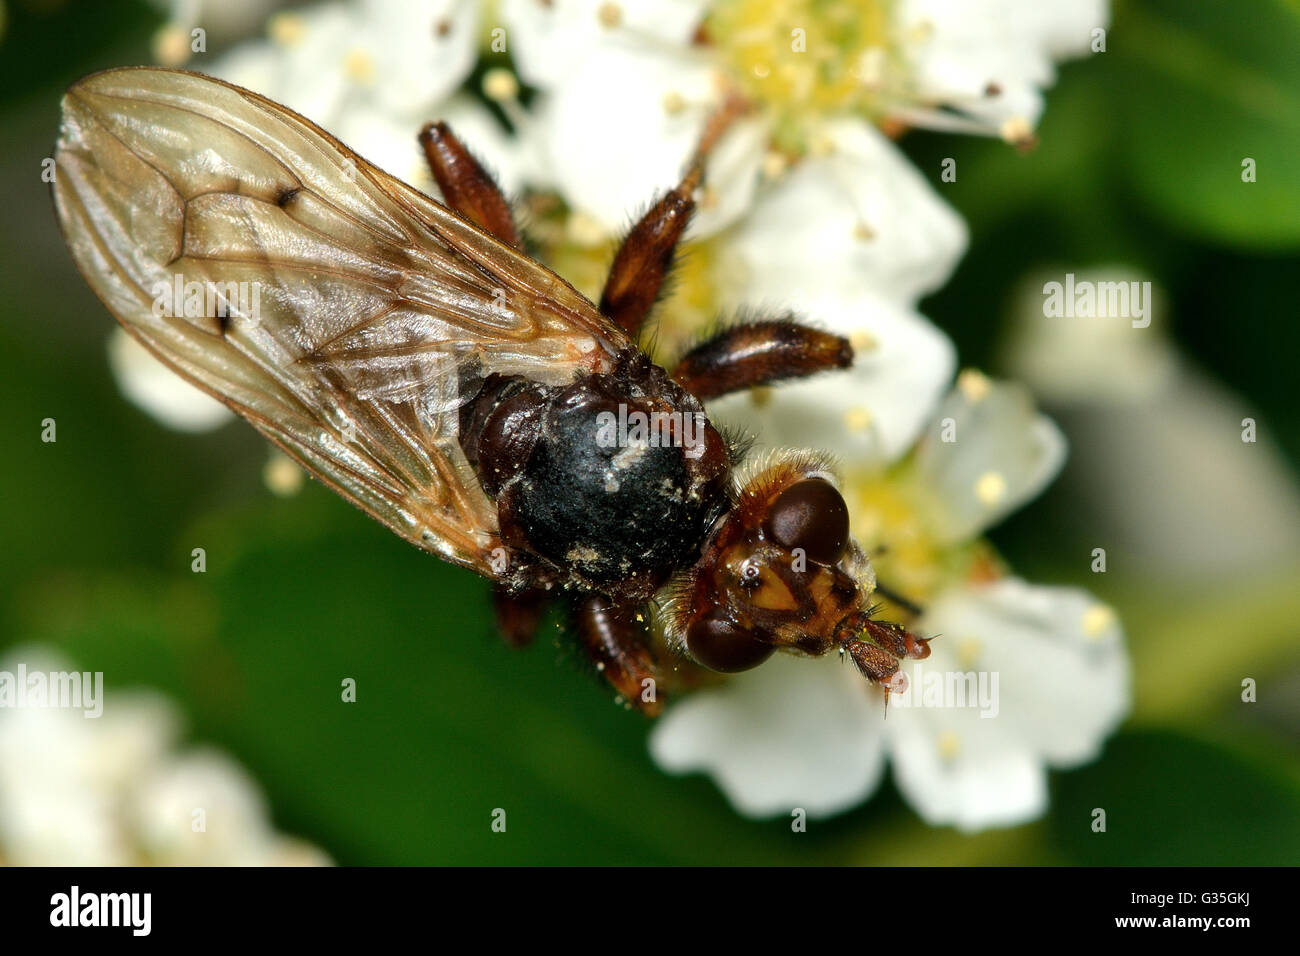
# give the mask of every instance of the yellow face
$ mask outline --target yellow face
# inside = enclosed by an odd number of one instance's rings
[[[680,635],[686,650],[697,662],[717,671],[738,671],[755,666],[782,647],[819,655],[832,647],[840,624],[860,612],[875,583],[869,565],[849,534],[847,507],[826,472],[783,464],[762,472],[746,486],[737,505],[714,534],[694,575]]]
[[[765,635],[765,640],[777,646],[790,646],[821,654],[829,644],[835,627],[846,615],[860,610],[870,588],[864,589],[860,569],[860,553],[851,540],[832,564],[812,559],[805,548],[784,546],[761,538],[745,538],[726,550],[717,570],[720,602],[731,619],[747,630]]]

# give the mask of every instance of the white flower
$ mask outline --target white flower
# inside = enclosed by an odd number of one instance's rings
[[[911,630],[935,636],[928,661],[906,663],[909,691],[892,702],[886,719],[880,696],[840,660],[775,659],[670,706],[651,734],[651,753],[665,770],[708,772],[740,812],[763,817],[802,808],[812,816],[841,812],[866,798],[876,788],[886,754],[893,763],[900,790],[926,821],[971,830],[1032,820],[1045,809],[1045,767],[1072,766],[1090,759],[1128,709],[1128,665],[1115,614],[1079,589],[1038,587],[1010,577],[983,583],[962,578],[939,589]],[[890,478],[915,510],[904,540],[891,542],[907,550],[920,538],[939,550],[963,545],[1042,488],[1064,460],[1064,442],[1058,431],[1028,403],[1023,390],[967,372],[939,409],[916,456]],[[927,687],[966,675],[993,695],[984,702],[927,697]],[[809,407],[801,428],[774,437],[774,441],[823,436],[843,426]],[[865,484],[850,474],[844,486],[852,510]],[[852,517],[859,532],[876,517],[858,507]],[[956,442],[942,442],[943,429],[955,429]],[[889,542],[872,538],[867,548]]]
[[[657,51],[599,43],[580,59],[563,87],[541,101],[534,123],[547,179],[577,210],[593,219],[609,236],[621,233],[655,199],[680,181],[687,161],[697,145],[705,125],[716,106],[714,71],[706,61],[689,54],[673,59]],[[754,195],[764,154],[766,128],[759,120],[741,119],[720,142],[707,164],[707,194],[698,207],[687,235],[698,236],[714,233],[744,213]]]
[[[1035,411],[1030,393],[1022,386],[1006,383],[994,384],[978,372],[966,371],[958,378],[958,387],[949,394],[937,412],[937,427],[926,431],[918,445],[913,466],[917,478],[928,491],[932,510],[927,516],[931,536],[943,544],[956,544],[969,540],[1039,494],[1058,473],[1066,457],[1066,440],[1051,420]]]
[[[1109,21],[1107,0],[1056,0],[1050,4],[1036,0],[903,0],[897,13],[897,27],[907,68],[906,82],[900,86],[890,115],[929,128],[998,135],[1013,141],[1027,137],[1037,123],[1043,108],[1042,90],[1055,82],[1054,61],[1085,55],[1091,48],[1094,30],[1104,30]]]
[[[817,154],[807,157],[759,193],[744,218],[726,236],[727,255],[734,260],[732,288],[721,290],[724,303],[733,307],[753,302],[792,302],[799,308],[808,297],[878,295],[909,305],[944,284],[967,247],[968,232],[964,222],[892,142],[868,125],[849,118],[825,123]]]
[[[667,46],[680,47],[689,44],[708,5],[708,0],[623,0],[613,3],[608,0],[505,0],[500,5],[501,18],[506,26],[516,68],[525,81],[535,86],[544,87],[557,82],[609,37],[629,37]]]
[[[157,766],[136,785],[128,810],[139,844],[148,859],[161,865],[230,866],[271,865],[329,865],[329,857],[307,843],[278,835],[272,828],[264,796],[247,772],[228,756],[210,749],[196,749]]]
[[[230,420],[234,415],[222,403],[174,373],[119,326],[113,330],[107,342],[109,366],[123,394],[132,402],[168,427],[181,431],[200,432],[211,430]]]
[[[773,316],[788,311],[849,337],[856,350],[854,368],[710,403],[710,415],[742,424],[766,445],[832,449],[851,471],[845,486],[857,526],[879,539],[893,528],[873,510],[865,474],[883,474],[929,429],[913,460],[892,470],[891,507],[906,513],[900,549],[959,553],[978,533],[1039,492],[1061,466],[1065,441],[1022,391],[970,373],[938,409],[956,363],[951,343],[914,311],[917,299],[943,284],[966,245],[966,227],[873,123],[885,117],[1026,139],[1041,109],[1037,88],[1052,80],[1051,56],[1087,46],[1089,32],[1036,20],[1027,6],[1003,9],[1016,23],[999,31],[979,17],[993,6],[945,14],[943,23],[927,24],[936,6],[847,4],[831,13],[801,4],[731,0],[675,6],[661,25],[648,21],[640,3],[539,5],[507,0],[502,11],[507,23],[545,26],[512,32],[516,63],[543,94],[536,124],[551,181],[582,220],[614,235],[652,198],[676,183],[706,121],[737,90],[752,106],[712,154],[677,291],[659,307],[659,338],[680,345],[684,313],[693,332],[703,309]],[[971,594],[952,576],[937,593],[924,593],[933,614],[953,613],[973,628],[960,647],[986,646],[983,662],[1019,655],[1011,674],[1020,705],[966,733],[960,725],[895,718],[891,732],[878,698],[851,666],[781,657],[673,704],[650,738],[654,757],[667,769],[708,771],[743,814],[834,813],[857,803],[877,786],[887,751],[909,780],[905,791],[929,819],[973,827],[1022,819],[1040,809],[1045,765],[1087,759],[1055,733],[1039,739],[1024,728],[1050,700],[1027,688],[1027,673],[1045,668],[1044,688],[1085,665],[1070,639],[1068,618],[1087,597],[1005,581]],[[1090,745],[1100,741],[1128,700],[1116,635],[1100,678],[1109,692],[1075,728]],[[950,804],[935,803],[931,781],[964,765],[925,767],[922,756],[956,740],[987,758],[992,776],[964,775]],[[1005,605],[1047,605],[1049,611],[1016,635],[990,610]],[[793,26],[817,55],[789,54]],[[956,444],[939,434],[945,425],[956,429]],[[696,29],[689,29],[687,12],[698,10]],[[1096,4],[1079,16],[1091,24]]]
[[[280,13],[269,22],[268,38],[240,45],[212,66],[210,73],[287,105],[330,132],[361,155],[413,186],[437,194],[415,136],[425,122],[447,119],[472,149],[505,177],[507,188],[517,188],[520,174],[509,141],[484,108],[456,95],[477,61],[479,4],[443,0],[415,7],[401,0],[346,0]]]
[[[806,159],[762,190],[745,218],[717,237],[716,298],[724,311],[774,315],[791,308],[796,315],[849,338],[856,353],[851,370],[782,384],[774,401],[738,394],[710,404],[710,412],[723,420],[741,418],[763,444],[828,448],[844,460],[862,464],[895,460],[911,442],[952,377],[956,359],[950,340],[913,309],[916,299],[942,285],[966,247],[966,225],[890,142],[866,124],[844,119],[826,123],[821,153]],[[833,437],[809,434],[817,423],[835,423]]]
[[[1046,766],[1071,767],[1096,758],[1102,741],[1128,713],[1130,675],[1119,623],[1113,612],[1080,589],[1034,586],[1013,577],[987,584],[952,588],[938,597],[915,624],[917,631],[943,636],[931,642],[931,658],[905,665],[912,685],[908,695],[919,700],[925,692],[925,675],[983,674],[994,693],[989,707],[891,706],[884,728],[897,786],[927,823],[952,825],[968,831],[1023,822],[1040,816],[1047,807]]]
[[[336,0],[277,15],[270,21],[268,39],[240,46],[219,63],[214,73],[233,82],[261,80],[263,95],[283,97],[279,100],[330,130],[343,111],[362,104],[392,114],[435,103],[455,92],[473,67],[477,54],[479,5],[446,0],[422,4],[418,10],[402,0]]]
[[[208,46],[250,34],[272,10],[281,5],[281,0],[151,0],[155,6],[165,11],[168,21],[154,34],[152,45],[155,59],[164,66],[175,67],[186,65],[198,53],[206,52]]]
[[[1014,320],[1004,359],[1010,371],[1068,416],[1074,433],[1082,435],[1090,453],[1071,464],[1087,524],[1112,553],[1123,553],[1131,566],[1159,570],[1162,579],[1195,588],[1206,579],[1252,578],[1295,564],[1300,557],[1300,491],[1265,419],[1242,399],[1189,362],[1169,337],[1169,303],[1157,284],[1151,283],[1145,318],[1149,325],[1135,327],[1130,315],[1057,317],[1044,315],[1044,283],[1062,280],[1065,268],[1027,280],[1014,300]],[[1130,266],[1116,264],[1077,271],[1076,288],[1085,282],[1150,283],[1150,277]],[[1254,442],[1242,441],[1246,421],[1255,422]]]
[[[173,751],[181,724],[175,705],[161,694],[107,689],[100,717],[86,717],[81,709],[24,706],[0,707],[0,859],[12,864],[43,866],[110,866],[146,863],[173,865],[252,865],[329,864],[328,858],[317,848],[274,832],[261,791],[242,768],[228,757],[211,750]],[[28,674],[69,671],[68,664],[52,651],[38,647],[13,650],[0,668],[11,676],[23,662]]]
[[[1095,29],[1106,25],[1105,0],[1068,0],[1045,9],[1037,0],[919,0],[812,4],[804,0],[686,0],[667,4],[636,0],[554,0],[503,0],[501,11],[520,73],[545,93],[537,125],[552,182],[571,204],[615,235],[653,197],[676,184],[707,120],[729,96],[742,95],[752,112],[725,136],[707,168],[707,190],[690,235],[705,236],[738,219],[752,196],[765,144],[776,148],[770,159],[816,151],[827,123],[837,119],[867,127],[876,120],[896,120],[943,129],[996,134],[1016,143],[1029,140],[1042,107],[1040,89],[1054,80],[1053,59],[1087,51]]]
[[[105,706],[100,718],[85,718],[81,710],[10,707],[0,708],[0,858],[19,865],[125,865],[135,862],[130,839],[117,822],[118,796],[145,769],[161,758],[176,736],[176,715],[170,703],[158,696],[144,693],[118,699],[113,706]],[[25,662],[28,674],[66,671],[68,666],[57,655],[37,646],[11,650],[0,670],[16,675],[18,662]]]
[[[662,768],[675,772],[708,771],[737,810],[747,816],[762,817],[803,809],[813,816],[826,816],[853,806],[878,786],[884,768],[884,734],[863,731],[881,722],[881,702],[863,692],[862,677],[837,657],[806,660],[778,654],[753,670],[734,676],[717,688],[691,694],[671,706],[659,720],[650,739],[651,754]]]
[[[816,818],[853,808],[878,786],[888,757],[900,790],[928,823],[970,830],[1022,822],[1040,815],[1046,807],[1046,766],[1071,766],[1095,757],[1100,742],[1128,711],[1128,667],[1115,617],[1078,589],[1035,587],[1017,579],[1005,579],[988,585],[953,590],[934,603],[916,629],[958,637],[932,643],[931,659],[907,664],[913,695],[924,692],[923,675],[978,669],[998,675],[997,711],[985,719],[980,708],[909,706],[895,698],[886,715],[878,695],[865,693],[861,674],[837,657],[807,660],[778,655],[754,670],[733,677],[718,689],[692,694],[666,712],[651,737],[651,753],[662,767],[675,772],[708,771],[738,811],[752,818],[788,814],[798,807]]]

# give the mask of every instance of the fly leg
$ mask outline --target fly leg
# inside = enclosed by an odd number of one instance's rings
[[[514,219],[508,202],[493,178],[443,122],[423,126],[418,138],[446,203],[451,209],[504,243],[518,249],[522,247],[522,238]]]
[[[887,705],[891,693],[904,693],[908,685],[906,676],[901,669],[900,659],[926,660],[930,654],[929,639],[917,637],[899,624],[872,620],[866,611],[848,617],[837,627],[833,641],[849,653],[860,673],[874,683],[882,687]]]
[[[852,362],[853,352],[847,339],[800,324],[791,318],[741,323],[727,328],[688,351],[671,371],[672,378],[699,399],[706,400],[755,386],[790,378],[802,377],[826,370],[847,368]]]
[[[660,708],[658,671],[648,646],[645,627],[636,620],[636,609],[617,606],[605,596],[590,594],[577,599],[573,607],[573,621],[581,646],[595,666],[620,696],[647,716],[657,716]]]
[[[864,641],[855,639],[847,642],[844,646],[861,674],[883,689],[886,707],[892,693],[904,693],[908,686],[908,680],[896,658],[882,649]]]
[[[866,620],[862,625],[866,636],[873,642],[897,658],[924,660],[930,656],[929,642],[933,638],[919,638],[901,625],[893,622]]]
[[[703,167],[694,163],[682,182],[658,200],[625,237],[616,254],[603,290],[599,306],[601,312],[635,340],[647,315],[657,299],[674,261],[676,248],[695,208],[694,193],[701,181]]]
[[[514,647],[523,647],[532,643],[536,636],[550,595],[544,589],[532,588],[512,593],[497,583],[492,589],[492,605],[497,628],[507,643]]]
[[[679,184],[660,198],[632,228],[618,249],[605,284],[600,301],[600,310],[635,341],[647,315],[659,296],[674,261],[676,247],[689,222],[696,205],[694,195],[703,183],[705,162],[715,146],[734,121],[748,109],[748,105],[738,98],[730,98],[719,107],[706,124],[685,176]]]

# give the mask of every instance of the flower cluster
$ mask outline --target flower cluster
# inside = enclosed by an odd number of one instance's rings
[[[330,859],[316,847],[274,831],[263,794],[245,770],[228,755],[208,747],[175,752],[181,723],[175,705],[162,695],[146,691],[111,691],[98,716],[88,717],[80,710],[54,707],[0,707],[0,862],[15,865],[119,866],[124,865],[329,865]],[[30,647],[12,652],[0,671],[12,676],[22,663],[27,673],[68,673],[66,663],[46,648]]]
[[[651,753],[667,769],[707,771],[743,814],[838,813],[874,791],[888,755],[901,791],[927,821],[972,829],[1027,820],[1044,808],[1046,768],[1089,760],[1128,709],[1127,659],[1116,615],[1080,589],[1033,586],[1012,576],[980,534],[1041,491],[1063,464],[1065,439],[1019,386],[958,369],[951,341],[918,311],[918,300],[944,284],[968,244],[965,223],[893,142],[908,127],[995,135],[1028,146],[1058,59],[1084,54],[1108,15],[1104,0],[765,0],[504,0],[494,4],[433,2],[412,22],[410,5],[376,0],[337,1],[274,15],[265,38],[242,44],[215,63],[196,65],[295,108],[389,171],[436,195],[415,145],[414,132],[431,119],[446,119],[528,210],[528,233],[546,263],[594,297],[615,243],[637,212],[678,180],[709,119],[728,103],[745,107],[712,150],[675,283],[656,311],[655,348],[665,358],[721,316],[796,314],[849,338],[857,356],[852,369],[716,401],[709,414],[749,430],[764,447],[815,447],[838,455],[855,533],[876,566],[887,611],[934,640],[929,661],[911,664],[912,699],[885,710],[856,673],[836,660],[779,658],[674,703],[652,732]],[[976,709],[927,691],[955,675],[988,678],[999,700]]]

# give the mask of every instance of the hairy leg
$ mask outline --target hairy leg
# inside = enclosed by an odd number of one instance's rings
[[[844,646],[861,674],[883,689],[886,707],[891,693],[904,693],[908,686],[907,677],[902,671],[898,660],[880,648],[860,640],[848,641]]]
[[[434,177],[449,207],[501,241],[516,248],[522,248],[522,239],[507,201],[495,181],[443,122],[427,124],[418,135]]]
[[[743,323],[727,328],[693,348],[682,357],[671,372],[672,378],[698,398],[705,400],[758,385],[850,366],[853,357],[852,348],[845,338],[799,324],[790,318]]]
[[[664,195],[635,225],[619,247],[604,286],[599,307],[603,313],[635,340],[648,313],[658,297],[664,281],[673,263],[676,246],[688,224],[695,205],[693,194],[700,181],[701,167],[695,164],[678,186]]]
[[[862,624],[865,633],[874,643],[895,657],[919,660],[927,659],[930,654],[929,644],[930,638],[919,638],[898,623],[868,620]]]
[[[834,638],[834,643],[842,647],[849,653],[860,673],[884,689],[886,706],[891,693],[903,693],[907,688],[907,680],[900,667],[899,659],[926,659],[930,656],[929,640],[915,636],[899,624],[872,620],[866,611],[851,616],[841,623]]]
[[[523,647],[532,643],[536,636],[549,598],[548,592],[541,589],[529,589],[512,594],[499,585],[493,585],[492,602],[495,621],[498,629],[507,643],[515,647]]]
[[[656,716],[661,708],[658,673],[646,641],[645,629],[636,619],[636,609],[616,607],[608,598],[593,594],[580,597],[573,606],[573,621],[582,647],[596,667],[623,698],[648,716]]]
[[[635,341],[646,317],[659,295],[665,278],[672,266],[676,248],[695,208],[694,193],[703,184],[705,163],[709,155],[734,121],[748,111],[749,105],[738,97],[730,97],[720,105],[706,123],[685,176],[677,186],[659,199],[631,230],[617,252],[601,296],[600,310]]]

